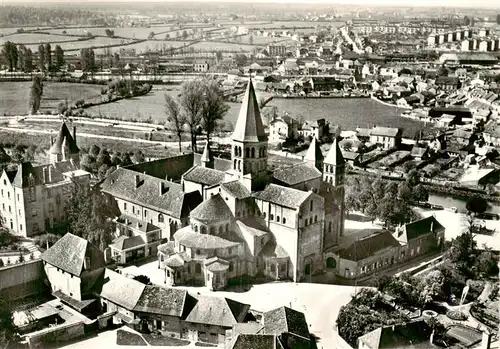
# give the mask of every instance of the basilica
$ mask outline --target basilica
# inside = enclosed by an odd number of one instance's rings
[[[246,90],[236,125],[231,138],[231,160],[214,159],[207,143],[202,155],[181,178],[179,189],[186,195],[195,193],[201,197],[198,204],[190,210],[178,229],[172,230],[168,242],[157,246],[158,267],[165,270],[165,283],[169,285],[190,284],[201,284],[215,290],[224,288],[229,280],[245,276],[259,276],[274,280],[289,279],[297,282],[324,269],[330,252],[337,244],[343,233],[344,211],[344,160],[336,140],[325,158],[321,151],[317,139],[313,138],[302,162],[279,168],[273,172],[268,171],[268,138],[265,132],[254,88],[250,80]]]

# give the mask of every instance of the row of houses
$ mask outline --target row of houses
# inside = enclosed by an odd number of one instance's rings
[[[263,340],[279,344],[276,348],[315,348],[314,340],[311,338],[304,314],[284,306],[263,313],[252,311],[250,305],[223,297],[192,294],[184,290],[144,284],[105,267],[104,255],[94,246],[83,239],[68,233],[41,255],[46,279],[50,287],[52,295],[82,314],[92,317],[102,314],[112,316],[114,324],[124,324],[141,332],[158,333],[165,336],[186,339],[191,341],[209,343],[229,349],[254,348]]]

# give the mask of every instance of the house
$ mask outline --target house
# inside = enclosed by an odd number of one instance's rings
[[[331,91],[338,90],[342,89],[343,85],[344,84],[340,81],[333,77],[313,77],[310,79],[310,83],[314,91]]]
[[[52,246],[41,255],[47,280],[50,284],[53,295],[72,305],[80,302],[85,305],[89,305],[96,299],[93,295],[97,281],[104,271],[105,263],[103,255],[99,249],[80,237],[67,233]]]
[[[402,136],[402,132],[400,128],[381,127],[375,126],[370,131],[370,137],[369,139],[371,144],[377,144],[381,145],[385,149],[389,149],[397,147],[401,144]]]
[[[274,143],[275,142],[283,142],[290,138],[295,139],[298,135],[298,124],[297,120],[292,117],[288,115],[283,115],[275,118],[270,122],[269,135],[269,141]]]
[[[196,296],[196,304],[184,320],[184,329],[187,333],[188,337],[191,341],[198,341],[220,345],[224,345],[226,340],[226,331],[231,329],[236,324],[245,322],[249,313],[250,305],[238,302],[227,298],[221,297]]]
[[[90,173],[79,169],[79,149],[76,143],[76,128],[72,135],[63,121],[55,140],[52,140],[49,152],[49,163],[35,166],[29,162],[20,163],[15,169],[10,170],[4,169],[1,174],[0,181],[1,214],[4,226],[14,234],[27,237],[64,226],[66,222],[66,204],[71,194],[75,181],[86,186],[90,183]]]
[[[426,349],[439,348],[439,346],[433,344],[432,341],[432,330],[423,319],[417,321],[390,326],[380,327],[358,338],[358,349],[393,349],[397,348],[404,349]]]
[[[271,44],[267,46],[267,51],[271,57],[285,57],[286,55],[286,46],[284,45],[271,45]]]
[[[187,193],[182,190],[182,185],[146,174],[140,173],[130,169],[121,167],[117,169],[108,176],[101,185],[101,191],[113,200],[114,204],[119,210],[121,215],[126,215],[141,221],[140,225],[145,226],[149,223],[161,228],[162,233],[160,237],[170,239],[177,227],[181,227],[187,224],[189,212],[202,200],[201,194],[197,191]]]
[[[311,120],[306,120],[298,130],[298,134],[304,138],[309,137],[315,138],[319,140],[323,137],[325,129],[326,124],[326,120],[322,118],[323,119]]]
[[[116,224],[117,236],[109,246],[111,251],[112,258],[119,264],[125,264],[134,260],[157,255],[157,247],[160,243],[161,239],[161,228],[151,223],[140,220],[135,217],[123,214],[115,220]]]
[[[418,161],[427,160],[429,157],[429,147],[425,145],[422,145],[417,143],[413,146],[410,154],[414,159]]]
[[[460,79],[458,77],[452,76],[438,76],[435,81],[435,85],[443,90],[449,91],[453,91],[459,89],[461,85]]]
[[[198,60],[193,63],[193,70],[196,72],[208,72],[209,68],[209,65],[207,61],[203,60]]]
[[[496,147],[500,147],[500,127],[496,121],[492,120],[486,124],[484,128],[483,135],[484,141],[488,144]]]
[[[445,228],[438,222],[434,216],[430,216],[404,225],[396,230],[393,236],[399,242],[401,246],[399,250],[400,255],[399,260],[409,260],[413,257],[427,253],[438,247],[440,247],[444,241]]]
[[[335,262],[330,266],[336,269],[336,273],[341,276],[347,278],[353,278],[370,274],[380,269],[388,267],[399,262],[399,244],[389,231],[383,230],[373,232],[369,235],[357,240],[345,248],[336,253],[334,257]]]
[[[312,349],[317,347],[313,340],[312,340],[304,314],[296,310],[283,306],[264,313],[260,322],[252,322],[240,324],[235,324],[232,329],[226,332],[227,343],[226,349],[270,348],[275,349],[293,349],[297,348]]]

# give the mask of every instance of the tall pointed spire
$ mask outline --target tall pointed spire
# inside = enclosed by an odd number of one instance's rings
[[[304,161],[305,161],[313,165],[321,171],[324,157],[321,150],[320,146],[315,136],[313,138],[307,151],[304,157]]]
[[[232,137],[232,141],[247,142],[262,142],[267,141],[267,136],[265,132],[261,117],[258,103],[252,81],[250,78],[242,103],[242,104]]]
[[[333,143],[324,161],[325,164],[335,165],[336,166],[345,164],[345,160],[344,159],[341,151],[339,147],[337,139],[335,138]]]

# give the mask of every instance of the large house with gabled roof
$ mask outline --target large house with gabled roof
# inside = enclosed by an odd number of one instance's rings
[[[79,168],[79,149],[76,143],[76,129],[71,135],[64,121],[61,125],[56,139],[51,139],[51,147],[49,152],[50,162],[42,165],[34,165],[30,162],[24,162],[20,164],[13,170],[4,169],[0,176],[0,215],[3,219],[4,226],[14,234],[26,237],[30,237],[65,225],[66,221],[65,206],[73,190],[74,181],[84,184],[90,184],[90,173]]]

